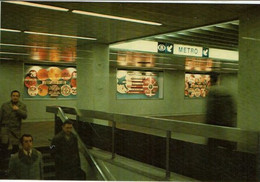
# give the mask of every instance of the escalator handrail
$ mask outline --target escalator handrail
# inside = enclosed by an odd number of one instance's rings
[[[101,111],[89,110],[85,110],[68,107],[61,107],[66,113],[79,116],[79,120],[84,121],[85,118],[92,118],[104,120],[113,121],[117,123],[122,123],[141,127],[145,127],[153,129],[158,129],[158,130],[175,132],[210,138],[220,139],[230,141],[244,143],[248,143],[250,140],[250,144],[254,145],[258,145],[257,140],[258,142],[258,136],[259,132],[255,131],[251,131],[233,127],[211,125],[203,123],[199,123],[184,121],[168,119],[159,118],[143,116],[137,116],[124,114],[110,113]],[[47,106],[45,111],[57,114],[57,106]]]
[[[73,127],[73,132],[77,137],[80,144],[84,152],[88,155],[91,160],[90,163],[91,161],[93,165],[97,170],[103,179],[103,180],[107,181],[107,177],[106,177],[97,163],[97,162],[93,156],[88,150],[84,143],[83,143],[75,129]],[[61,107],[57,107],[58,111],[57,115],[59,116],[63,123],[67,120],[69,119],[65,114],[65,113]]]

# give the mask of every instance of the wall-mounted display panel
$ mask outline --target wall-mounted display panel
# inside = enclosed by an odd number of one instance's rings
[[[196,58],[191,58],[187,57],[185,61],[185,70],[198,71],[212,71],[212,68],[213,64],[212,59],[208,59]]]
[[[77,72],[76,67],[69,66],[56,66],[38,65],[24,64],[24,98],[44,99],[49,98],[62,98],[71,99],[76,98],[77,92]]]
[[[117,70],[117,99],[159,99],[163,98],[163,72],[140,71],[125,70]]]
[[[194,74],[186,73],[185,76],[185,90],[184,92],[185,98],[205,98],[207,95],[208,94],[211,83],[210,82],[210,76],[206,74]]]
[[[143,67],[154,67],[155,65],[155,56],[152,54],[147,53],[129,52],[123,53],[125,52],[119,52],[117,56],[117,64],[121,66],[126,66]]]
[[[75,62],[76,60],[76,48],[74,47],[67,47],[63,48],[56,46],[58,47],[48,47],[48,48],[37,46],[32,47],[30,50],[30,59],[31,59],[35,61],[39,61],[58,62]]]

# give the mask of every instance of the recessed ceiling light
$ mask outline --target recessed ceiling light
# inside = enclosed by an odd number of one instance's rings
[[[0,57],[0,59],[5,60],[13,60],[13,58],[10,58]]]
[[[4,46],[19,47],[33,48],[37,48],[52,49],[56,49],[52,47],[37,46],[23,45],[16,44],[12,44],[0,43],[0,46]]]
[[[5,3],[9,3],[28,6],[34,7],[47,9],[61,11],[69,11],[69,9],[65,8],[58,7],[54,6],[46,5],[34,3],[23,1],[5,1]]]
[[[55,34],[48,33],[36,32],[28,31],[24,31],[24,33],[33,34],[40,35],[53,36],[65,38],[71,38],[78,39],[93,40],[97,40],[96,38],[88,37],[82,37],[69,35]]]
[[[1,28],[0,27],[0,31],[4,31],[13,32],[22,32],[19,30],[11,29]]]
[[[73,10],[72,13],[80,14],[82,15],[93,16],[102,18],[113,19],[117,20],[126,21],[137,23],[152,25],[161,26],[162,24],[160,23],[148,21],[141,20],[129,18],[122,17],[109,15],[102,14],[91,12],[77,10]]]
[[[25,53],[20,53],[8,52],[0,52],[0,54],[4,54],[17,55],[30,55]]]

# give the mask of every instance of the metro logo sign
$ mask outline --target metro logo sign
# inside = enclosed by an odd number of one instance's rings
[[[177,55],[201,57],[209,57],[209,48],[200,47],[187,45],[178,44],[174,44],[168,43],[158,42],[157,48],[157,52],[160,53],[172,54]]]
[[[169,43],[166,43],[158,42],[158,46],[157,47],[158,53],[164,53],[173,54],[173,44]]]
[[[191,56],[202,57],[202,53],[203,49],[202,47],[190,46],[188,45],[174,44],[174,51],[173,53],[177,55]]]

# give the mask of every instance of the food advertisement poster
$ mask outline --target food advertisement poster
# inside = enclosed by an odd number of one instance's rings
[[[117,99],[158,99],[163,98],[163,72],[138,71],[122,70],[117,70]]]
[[[207,96],[210,86],[210,76],[205,74],[185,74],[185,90],[184,92],[185,98],[204,98]]]
[[[45,99],[46,98],[67,98],[69,99],[76,98],[77,92],[77,71],[75,67],[57,66],[34,65],[30,65],[24,64],[24,98],[33,98],[37,99],[41,98]]]

